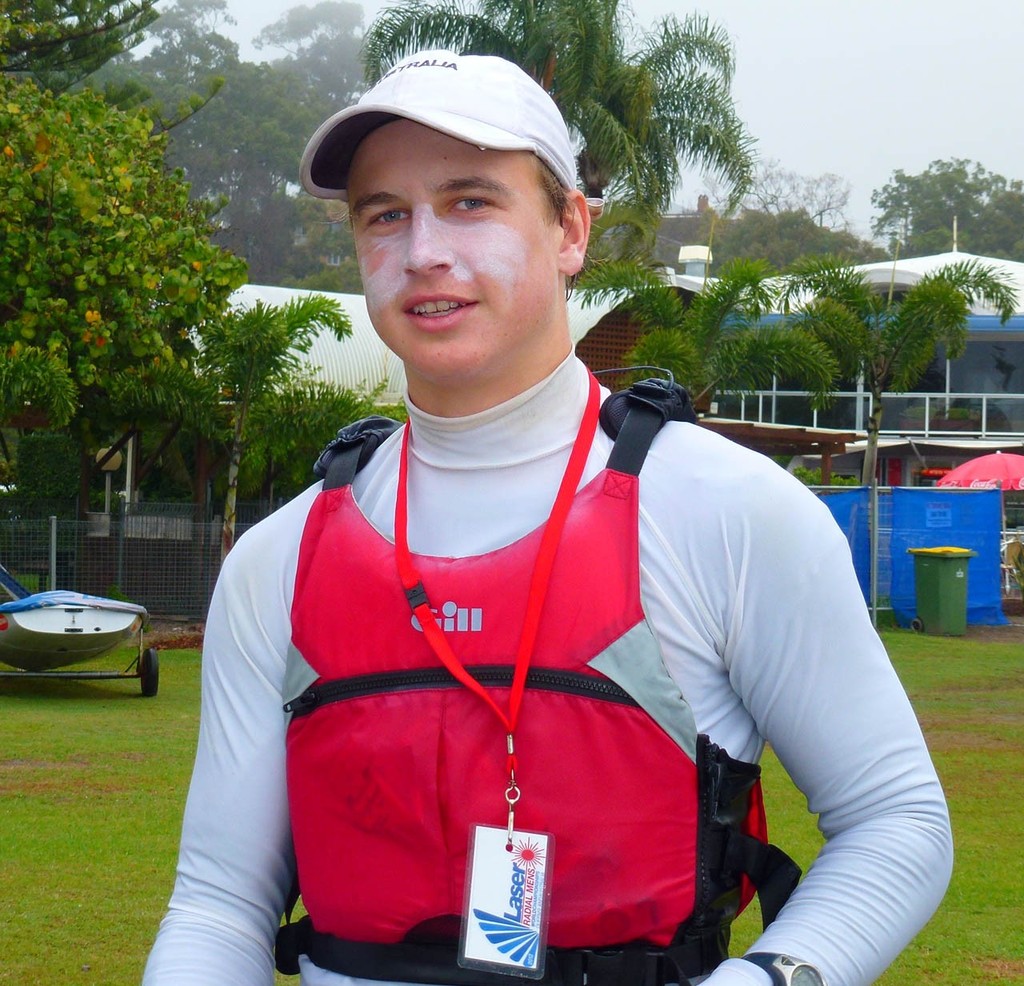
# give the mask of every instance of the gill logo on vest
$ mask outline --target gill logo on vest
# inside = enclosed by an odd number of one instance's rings
[[[454,601],[447,601],[440,607],[440,612],[436,609],[431,609],[443,631],[448,632],[482,632],[483,612],[482,608],[475,608],[461,607]],[[422,626],[417,616],[413,615],[410,620],[413,628],[418,631],[422,631]]]

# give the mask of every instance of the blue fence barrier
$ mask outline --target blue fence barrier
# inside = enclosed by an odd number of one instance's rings
[[[1000,574],[1000,542],[1002,529],[1001,492],[992,490],[967,490],[924,488],[895,488],[879,492],[878,599],[892,608],[898,623],[907,627],[916,616],[915,567],[909,548],[955,546],[976,551],[968,566],[967,623],[978,625],[1002,625],[1008,622],[1002,610]],[[858,578],[867,603],[871,602],[870,492],[864,487],[837,490],[823,489],[818,491],[849,541]]]
[[[1008,622],[1002,611],[1000,576],[1000,543],[1002,527],[1001,492],[997,490],[968,490],[917,488],[894,488],[893,493],[893,533],[891,550],[893,571],[891,603],[898,622],[907,626],[916,615],[914,559],[907,551],[912,548],[952,546],[973,550],[977,555],[969,560],[967,574],[967,620],[969,624],[1000,625]]]

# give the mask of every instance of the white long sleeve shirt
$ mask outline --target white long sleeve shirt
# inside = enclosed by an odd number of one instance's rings
[[[658,435],[641,474],[639,536],[642,598],[667,666],[694,711],[697,727],[736,758],[757,761],[767,739],[818,818],[826,843],[795,894],[756,944],[757,950],[791,954],[819,966],[831,986],[859,986],[875,980],[933,913],[948,883],[952,854],[947,807],[912,709],[867,614],[843,535],[819,500],[771,461],[699,427],[670,423]],[[273,982],[272,948],[292,869],[285,784],[282,694],[297,553],[307,511],[320,489],[317,484],[241,537],[225,563],[210,609],[205,638],[199,747],[185,814],[176,885],[145,972],[144,986],[267,986]],[[435,418],[410,407],[409,542],[414,553],[459,557],[484,553],[514,541],[546,520],[586,403],[588,372],[573,356],[543,382],[509,402],[464,419]],[[399,446],[397,434],[380,448],[353,483],[357,504],[378,531],[392,538]],[[705,980],[711,986],[768,986],[765,971],[731,958]],[[351,986],[354,981],[303,962],[303,986]],[[586,484],[605,465],[612,441],[598,430],[583,480]]]

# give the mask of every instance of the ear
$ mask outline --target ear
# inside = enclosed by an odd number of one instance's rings
[[[563,234],[559,252],[559,270],[566,278],[576,274],[582,269],[585,259],[591,225],[591,216],[583,193],[574,189],[568,196],[569,204],[561,223]]]

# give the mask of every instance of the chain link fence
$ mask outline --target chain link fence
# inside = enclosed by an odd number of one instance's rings
[[[30,592],[57,588],[128,600],[145,606],[151,616],[204,620],[220,566],[222,521],[218,516],[199,517],[191,504],[155,503],[135,504],[116,513],[90,513],[85,521],[75,518],[74,504],[34,502],[26,505],[5,501],[0,512],[0,564]],[[264,502],[239,505],[236,537],[272,511],[272,506]]]

